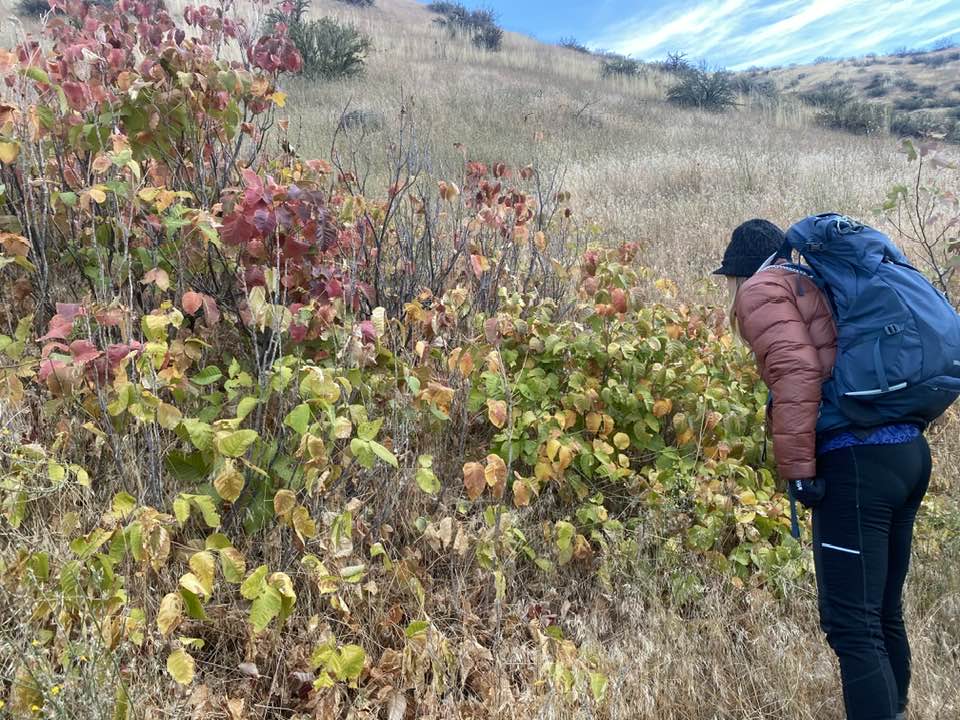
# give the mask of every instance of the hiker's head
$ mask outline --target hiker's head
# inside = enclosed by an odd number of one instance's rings
[[[745,222],[734,230],[724,254],[722,266],[713,273],[728,277],[728,286],[733,293],[742,281],[756,273],[769,258],[779,251],[785,240],[784,232],[773,223],[762,219],[753,219]]]
[[[724,254],[722,266],[713,273],[726,277],[730,308],[730,324],[737,334],[737,320],[734,308],[737,292],[745,280],[755,274],[768,259],[780,250],[785,240],[785,236],[782,230],[771,222],[761,219],[752,219],[742,224],[735,229]]]

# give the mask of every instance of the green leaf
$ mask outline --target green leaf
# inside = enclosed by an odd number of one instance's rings
[[[370,446],[370,442],[355,437],[350,444],[350,450],[362,467],[371,469],[375,462],[375,456]]]
[[[368,441],[373,440],[378,435],[383,423],[383,418],[378,418],[372,421],[362,422],[359,424],[357,432],[360,439]]]
[[[241,421],[246,418],[253,409],[259,404],[259,400],[257,398],[250,396],[245,396],[238,402],[237,409],[237,419]]]
[[[133,496],[126,492],[120,492],[114,496],[112,503],[112,509],[113,513],[123,519],[130,515],[136,507],[136,500]]]
[[[263,590],[260,594],[253,602],[250,612],[250,621],[256,633],[262,632],[270,623],[281,612],[283,604],[283,598],[278,590],[270,586],[265,585]]]
[[[305,435],[312,419],[312,414],[308,403],[301,403],[290,412],[286,417],[284,421],[285,425],[291,428],[300,435]]]
[[[434,495],[438,493],[441,488],[439,480],[434,472],[430,469],[424,468],[420,468],[417,472],[415,476],[416,481],[420,489],[427,494]]]
[[[430,622],[423,620],[418,620],[410,623],[405,630],[405,636],[408,638],[413,638],[423,634],[430,626]]]
[[[174,499],[173,504],[173,511],[178,523],[182,526],[190,517],[191,510],[190,501],[181,495]]]
[[[375,441],[371,440],[369,442],[370,448],[376,456],[393,467],[398,469],[398,460],[394,454],[384,446]]]
[[[339,677],[344,680],[357,680],[363,671],[366,656],[362,647],[355,645],[346,645],[340,650]]]
[[[243,455],[246,451],[259,437],[258,433],[254,430],[250,429],[244,429],[231,432],[221,432],[216,434],[216,443],[218,451],[223,455],[228,457],[237,458]]]
[[[31,66],[24,71],[26,77],[39,83],[48,84],[50,83],[49,75],[40,68],[35,66]]]
[[[241,585],[240,590],[241,595],[246,599],[253,600],[259,596],[267,586],[266,581],[268,570],[267,565],[261,565],[248,576]]]
[[[602,701],[606,693],[608,682],[606,675],[595,672],[590,672],[590,683],[591,691],[596,702]]]
[[[202,386],[210,385],[220,380],[223,376],[222,372],[219,367],[213,366],[207,366],[199,373],[191,378],[193,383]]]
[[[212,498],[206,495],[191,495],[190,499],[200,511],[205,524],[210,528],[215,529],[220,527],[221,523],[221,519],[216,507],[215,502]]]
[[[181,423],[182,427],[186,430],[189,439],[194,446],[200,451],[209,449],[211,441],[213,437],[213,430],[212,426],[195,418],[184,418]]]
[[[204,620],[206,616],[203,604],[198,595],[183,587],[179,587],[179,591],[184,603],[188,616],[197,620]]]
[[[556,534],[556,543],[559,550],[565,550],[570,547],[575,534],[575,529],[573,525],[566,521],[559,521],[555,524]]]
[[[55,198],[60,200],[63,205],[69,208],[73,208],[78,202],[78,195],[74,192],[61,192],[55,194]]]

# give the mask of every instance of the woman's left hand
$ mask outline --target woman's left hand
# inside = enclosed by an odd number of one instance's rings
[[[811,509],[819,505],[825,496],[826,488],[826,484],[824,480],[819,478],[791,479],[788,484],[789,490],[794,499],[806,507]]]

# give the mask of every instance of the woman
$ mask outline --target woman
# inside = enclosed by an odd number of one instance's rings
[[[751,220],[736,228],[717,274],[727,276],[732,303],[731,318],[738,332],[754,352],[762,377],[771,391],[773,444],[779,470],[798,500],[813,509],[813,541],[821,626],[839,659],[847,720],[900,720],[905,718],[910,674],[910,652],[902,613],[902,590],[908,569],[914,521],[929,481],[931,469],[930,451],[919,426],[898,424],[867,430],[851,427],[818,436],[817,425],[823,400],[820,387],[831,375],[836,353],[836,328],[827,299],[807,276],[773,259],[785,240],[783,231],[765,220]]]

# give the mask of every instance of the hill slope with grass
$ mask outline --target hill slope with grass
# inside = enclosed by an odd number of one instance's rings
[[[846,59],[826,59],[811,65],[801,65],[784,68],[750,70],[743,75],[755,81],[771,81],[784,93],[805,99],[812,104],[835,105],[856,101],[882,108],[882,124],[897,135],[944,135],[953,142],[960,142],[960,47],[952,46],[930,51],[903,51],[890,56],[875,55]]]
[[[840,720],[843,712],[835,662],[818,629],[809,526],[798,543],[789,534],[788,504],[766,451],[765,392],[749,353],[731,332],[722,291],[709,277],[735,224],[758,215],[785,225],[811,211],[838,210],[870,220],[895,235],[956,300],[957,172],[945,151],[823,129],[805,106],[744,95],[724,113],[682,108],[667,101],[677,76],[652,69],[602,75],[600,58],[491,29],[483,17],[439,25],[437,13],[409,0],[293,4],[296,20],[258,3],[205,8],[146,0],[109,7],[71,0],[28,51],[0,55],[0,717],[99,720],[423,719]],[[912,719],[937,720],[960,713],[960,571],[957,419],[950,416],[928,432],[938,463],[921,519],[906,604],[914,650]]]

